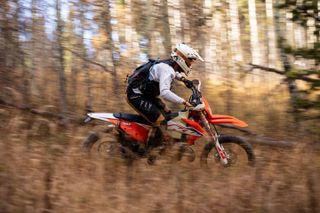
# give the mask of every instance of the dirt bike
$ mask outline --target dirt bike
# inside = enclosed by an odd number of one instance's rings
[[[175,141],[179,141],[181,145],[179,149],[178,158],[180,158],[184,152],[189,153],[189,161],[193,161],[195,158],[194,150],[192,148],[196,140],[204,137],[208,140],[203,149],[200,159],[201,165],[209,165],[208,161],[219,162],[225,166],[235,165],[240,154],[242,154],[247,164],[254,165],[255,157],[252,146],[247,142],[240,138],[234,136],[220,135],[216,127],[217,124],[224,124],[233,125],[239,127],[247,127],[248,125],[243,121],[228,115],[213,114],[208,102],[202,95],[200,91],[201,83],[199,80],[193,80],[189,87],[192,91],[189,101],[193,107],[182,110],[178,112],[166,114],[167,125],[167,129],[170,136]],[[141,148],[147,143],[149,131],[152,127],[150,123],[141,116],[136,114],[114,113],[88,113],[85,122],[95,119],[110,123],[112,128],[117,134],[117,143],[121,148],[122,153],[137,156],[146,156],[146,149]],[[103,150],[107,152],[111,152],[115,143],[106,143],[99,144],[98,151]],[[84,143],[84,147],[92,147],[90,140]],[[228,145],[232,145],[230,148]]]

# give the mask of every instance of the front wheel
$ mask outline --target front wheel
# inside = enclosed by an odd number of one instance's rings
[[[247,165],[254,166],[255,162],[255,157],[252,146],[247,142],[238,137],[230,136],[223,135],[218,138],[219,142],[224,148],[225,151],[227,155],[228,163],[228,164],[224,166],[236,166]],[[205,146],[202,152],[201,159],[201,165],[206,167],[210,167],[218,162],[220,162],[220,157],[218,153],[215,148],[214,143],[210,142],[205,145]]]

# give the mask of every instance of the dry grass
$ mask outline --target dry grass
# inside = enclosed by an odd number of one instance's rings
[[[0,155],[0,212],[12,213],[21,212],[29,212],[33,213],[42,212],[142,212],[319,212],[320,190],[320,149],[319,145],[305,143],[290,149],[286,148],[274,148],[256,145],[257,164],[255,168],[248,168],[234,169],[218,167],[208,170],[200,169],[198,157],[194,163],[182,163],[172,164],[163,162],[153,166],[147,165],[145,160],[140,160],[128,167],[123,160],[116,158],[102,158],[95,154],[89,155],[81,151],[81,144],[89,131],[88,127],[71,126],[63,131],[56,127],[54,131],[48,131],[49,137],[37,133],[36,128],[39,124],[31,122],[26,115],[18,112],[1,113],[10,115],[2,117],[4,123],[11,124],[1,126]],[[195,148],[198,155],[204,144],[198,143]],[[40,119],[42,125],[47,122]]]
[[[286,112],[288,100],[283,88],[274,93],[254,90],[229,90],[223,87],[208,84],[202,92],[212,106],[215,113],[233,115],[248,122],[251,131],[283,140],[301,142],[293,148],[280,148],[255,145],[257,164],[255,168],[223,168],[219,166],[206,170],[200,168],[199,157],[194,163],[171,163],[160,161],[156,166],[148,166],[145,159],[134,162],[129,168],[124,161],[118,158],[102,158],[93,152],[90,156],[81,150],[82,143],[90,131],[99,129],[100,127],[70,125],[66,128],[59,127],[53,120],[35,117],[28,113],[5,108],[0,109],[1,120],[0,135],[0,212],[8,213],[25,212],[35,213],[40,212],[92,212],[96,213],[103,212],[222,212],[320,212],[320,186],[318,182],[320,175],[319,121],[311,120],[296,124],[290,114]],[[114,97],[109,89],[96,87],[93,91],[95,111],[131,110],[121,101],[121,97]],[[45,105],[38,110],[56,112],[55,106]],[[204,144],[200,142],[195,147],[198,157]],[[85,101],[84,94],[77,97],[78,105]],[[83,107],[76,107],[79,115]]]

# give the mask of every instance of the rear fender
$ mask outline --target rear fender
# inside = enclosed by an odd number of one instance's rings
[[[149,129],[151,128],[150,126],[134,122],[127,121],[123,120],[119,120],[119,119],[113,116],[113,113],[88,113],[87,115],[91,118],[109,122],[114,124],[114,125],[119,127],[127,134],[132,138],[135,140],[145,143],[147,142]]]
[[[234,117],[226,115],[214,114],[212,114],[209,119],[208,118],[209,123],[214,124],[231,124],[235,126],[242,127],[246,127],[249,125],[243,121],[240,120]]]
[[[87,116],[94,119],[105,121],[112,123],[116,125],[118,124],[118,119],[113,116],[113,113],[88,113]]]

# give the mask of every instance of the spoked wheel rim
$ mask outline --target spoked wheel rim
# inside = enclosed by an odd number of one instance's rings
[[[223,166],[227,167],[231,167],[235,165],[247,165],[248,163],[247,155],[246,154],[245,150],[241,149],[239,146],[234,148],[235,147],[230,147],[230,145],[233,146],[237,146],[234,144],[223,144],[225,152],[227,157],[228,163],[225,165]]]
[[[224,147],[225,153],[227,156],[228,163],[224,167],[241,167],[249,165],[249,166],[253,166],[255,162],[255,156],[251,145],[240,138],[231,136],[220,136],[219,139],[220,144]],[[215,167],[220,164],[223,165],[220,160],[220,157],[215,148],[213,143],[208,143],[204,148],[201,157],[201,165],[207,167]]]
[[[120,154],[119,144],[115,141],[104,141],[100,143],[97,148],[99,155],[103,157],[111,156],[115,156]]]
[[[228,162],[227,166],[231,166],[235,164],[237,164],[238,158],[238,154],[231,149],[227,148],[229,149],[225,149],[225,152],[227,156]]]

